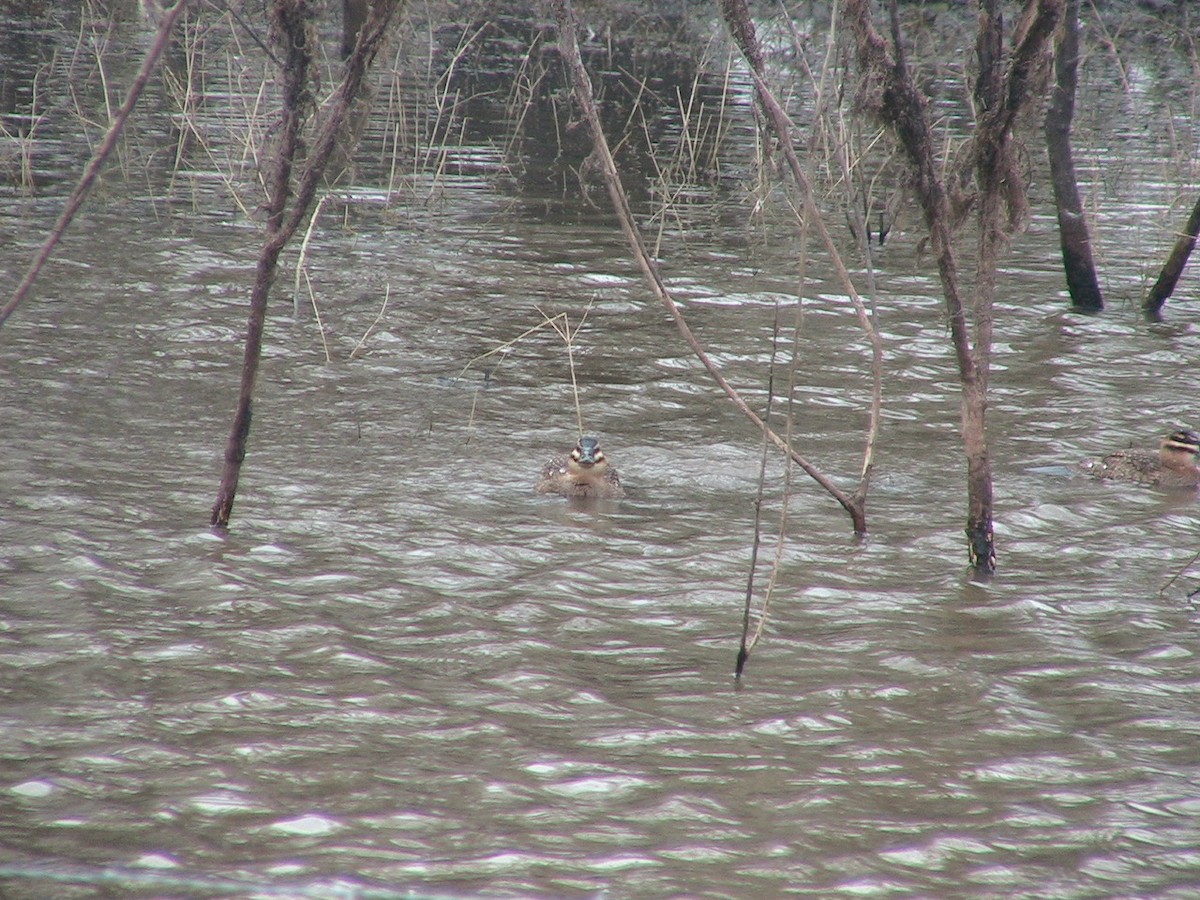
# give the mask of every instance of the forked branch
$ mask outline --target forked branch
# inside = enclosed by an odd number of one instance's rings
[[[212,510],[211,523],[220,528],[228,526],[250,429],[252,398],[259,364],[269,289],[273,284],[281,252],[308,215],[326,167],[344,127],[352,105],[361,90],[366,71],[381,46],[391,21],[401,4],[388,0],[373,0],[351,56],[346,61],[343,78],[326,107],[325,116],[311,150],[290,210],[287,205],[293,166],[299,146],[301,122],[312,50],[316,45],[316,35],[311,30],[311,12],[308,0],[274,0],[272,11],[274,28],[286,54],[284,69],[284,112],[267,210],[266,239],[260,251],[251,297],[238,402],[225,450],[225,462],[217,499]]]

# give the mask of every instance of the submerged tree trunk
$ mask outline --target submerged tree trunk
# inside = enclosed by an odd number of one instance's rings
[[[225,463],[217,500],[212,513],[212,524],[225,527],[230,517],[250,430],[252,399],[260,357],[269,290],[273,283],[279,256],[288,239],[281,229],[304,118],[310,100],[307,89],[317,36],[313,21],[314,13],[306,0],[275,0],[272,6],[270,35],[283,60],[282,119],[269,187],[266,214],[267,239],[259,255],[251,298],[238,403],[226,448]]]
[[[1082,310],[1097,311],[1103,309],[1103,300],[1097,277],[1088,228],[1079,194],[1070,140],[1070,136],[1075,104],[1079,47],[1079,20],[1080,0],[1068,0],[1055,52],[1055,79],[1045,120],[1045,134],[1056,207],[1065,276],[1073,307]]]
[[[365,75],[386,35],[391,20],[402,4],[391,0],[371,0],[369,16],[360,31],[354,51],[346,63],[344,77],[328,103],[327,112],[313,142],[293,204],[287,208],[293,166],[299,148],[302,119],[311,100],[308,95],[309,73],[317,40],[310,0],[274,0],[271,12],[272,32],[283,59],[283,112],[267,207],[267,237],[259,256],[251,298],[238,403],[226,447],[225,464],[210,522],[216,527],[227,527],[236,493],[250,429],[252,400],[260,356],[268,296],[275,277],[279,255],[308,215],[327,164],[339,139],[343,136],[351,105],[360,93]]]
[[[1185,225],[1184,232],[1180,234],[1155,284],[1143,302],[1143,311],[1152,318],[1160,318],[1162,306],[1172,294],[1195,245],[1200,228],[1200,199],[1199,197]]]
[[[933,137],[928,118],[926,101],[916,88],[898,50],[895,56],[872,24],[869,0],[847,0],[845,10],[855,37],[860,67],[877,88],[878,113],[893,128],[912,168],[914,192],[922,208],[939,271],[962,393],[960,401],[964,446],[968,460],[968,530],[970,559],[976,566],[990,571],[995,559],[991,530],[991,497],[990,470],[985,429],[986,389],[978,374],[968,334],[967,316],[962,299],[950,227],[951,219],[950,203],[936,163]]]
[[[1066,0],[1028,0],[1015,29],[1007,65],[1003,65],[1001,5],[997,0],[981,0],[977,49],[980,70],[974,91],[978,116],[969,159],[979,195],[979,250],[973,301],[974,343],[970,340],[967,311],[960,289],[953,244],[950,202],[936,160],[935,145],[924,96],[918,91],[904,61],[896,0],[891,1],[893,44],[891,48],[872,23],[869,0],[846,0],[845,13],[855,37],[858,58],[881,117],[895,132],[913,171],[913,188],[922,207],[938,265],[961,388],[962,437],[968,466],[968,513],[966,530],[970,563],[979,574],[990,574],[996,565],[993,525],[993,485],[986,419],[997,259],[1006,233],[1025,215],[1025,187],[1012,145],[1012,128],[1017,115],[1035,94],[1045,49]]]

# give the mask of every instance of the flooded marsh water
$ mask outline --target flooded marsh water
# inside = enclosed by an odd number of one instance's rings
[[[228,533],[207,528],[235,398],[259,228],[240,214],[220,179],[198,165],[172,183],[169,156],[133,146],[128,170],[110,170],[31,297],[0,331],[0,424],[0,894],[16,897],[108,896],[1011,897],[1192,897],[1200,880],[1200,729],[1195,497],[1092,481],[1071,472],[1073,462],[1131,443],[1150,445],[1173,423],[1197,423],[1199,334],[1188,275],[1163,324],[1145,324],[1133,308],[1182,211],[1165,199],[1198,164],[1192,123],[1174,122],[1185,150],[1166,172],[1161,137],[1136,124],[1188,103],[1187,85],[1149,75],[1128,94],[1101,96],[1076,139],[1080,159],[1103,167],[1113,134],[1123,134],[1122,169],[1096,181],[1096,237],[1110,308],[1096,317],[1067,311],[1046,181],[1034,179],[1034,220],[1013,242],[1002,273],[991,406],[1001,571],[985,584],[966,573],[958,388],[935,273],[914,232],[898,228],[877,261],[875,311],[885,344],[885,410],[866,541],[854,541],[842,510],[810,482],[797,478],[767,630],[740,685],[733,681],[762,447],[754,431],[717,392],[644,287],[613,221],[581,200],[502,172],[421,174],[394,191],[370,129],[354,183],[331,193],[306,253],[319,324],[305,290],[294,314],[290,255],[272,299],[249,452]],[[790,321],[797,276],[788,230],[756,225],[749,201],[724,188],[664,239],[661,259],[691,324],[747,398],[762,406],[778,303]],[[857,473],[868,388],[866,344],[816,251],[802,318],[795,429],[803,452],[847,485]],[[494,353],[550,315],[588,311],[572,350],[584,419],[620,471],[629,496],[616,504],[572,505],[531,491],[541,465],[577,437],[568,352],[547,328]],[[55,170],[31,192],[6,181],[0,204],[0,264],[11,287],[56,216],[85,143],[47,125],[36,159]],[[784,468],[774,454],[768,462],[763,559],[773,555]],[[166,113],[151,100],[141,135],[155,134]]]

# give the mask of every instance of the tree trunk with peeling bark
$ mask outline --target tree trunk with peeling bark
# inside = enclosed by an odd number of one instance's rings
[[[950,205],[937,158],[926,98],[917,88],[904,61],[896,0],[891,0],[892,47],[873,26],[869,0],[845,0],[845,16],[854,35],[859,63],[866,76],[877,114],[893,129],[913,171],[913,189],[920,202],[938,266],[961,387],[960,407],[964,448],[968,466],[968,512],[966,530],[970,563],[979,574],[991,574],[996,564],[993,524],[994,493],[986,420],[996,274],[1000,249],[1007,234],[1025,215],[1025,186],[1012,144],[1012,129],[1018,113],[1034,98],[1046,46],[1060,17],[1065,0],[1028,0],[1013,31],[1010,53],[1005,61],[1000,0],[981,0],[976,50],[980,69],[974,92],[978,118],[968,160],[978,193],[979,251],[970,315],[975,337],[971,340],[968,311],[961,292],[955,256]]]

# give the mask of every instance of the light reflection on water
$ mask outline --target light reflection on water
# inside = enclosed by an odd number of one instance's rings
[[[314,279],[335,361],[327,365],[312,317],[293,323],[287,290],[273,309],[248,461],[228,536],[206,531],[239,365],[249,235],[205,217],[177,235],[103,207],[64,252],[88,267],[60,267],[0,335],[7,386],[0,399],[6,454],[0,473],[0,691],[0,836],[8,861],[130,865],[305,885],[326,880],[487,893],[769,896],[797,884],[822,895],[1022,896],[1185,895],[1197,878],[1196,607],[1185,598],[1196,531],[1193,500],[1075,478],[1064,464],[1134,440],[1152,443],[1165,423],[1194,421],[1196,335],[1181,306],[1171,327],[1146,327],[1118,305],[1100,318],[1064,313],[1046,232],[1018,238],[1005,279],[993,400],[1001,574],[986,585],[965,578],[956,384],[937,297],[897,237],[884,258],[880,315],[888,346],[887,410],[866,543],[855,543],[836,504],[800,481],[768,631],[739,689],[732,682],[760,447],[645,299],[614,232],[498,213],[506,204],[473,184],[445,200],[465,213],[420,238],[361,209],[352,229],[331,228],[313,239]],[[850,314],[826,299],[807,301],[798,420],[806,454],[838,474],[854,472],[866,388],[857,329]],[[609,507],[574,507],[530,493],[537,467],[575,436],[565,354],[550,336],[523,341],[485,381],[479,364],[455,382],[465,363],[539,322],[535,306],[577,314],[596,298],[576,352],[588,428],[599,432],[629,487],[629,500]],[[718,231],[687,263],[690,320],[760,403],[775,299],[788,270],[734,268]],[[394,296],[362,360],[348,357],[379,312],[385,284]],[[1110,230],[1110,265],[1123,250]]]

